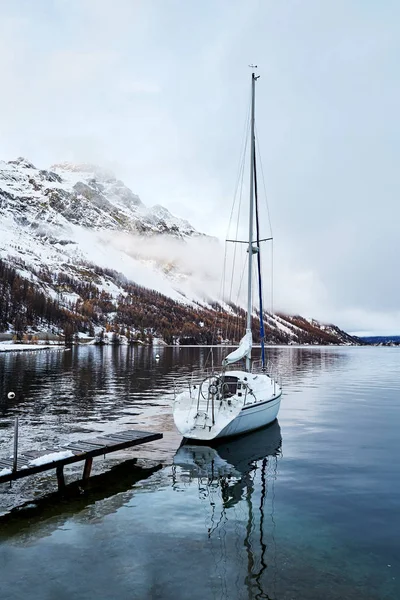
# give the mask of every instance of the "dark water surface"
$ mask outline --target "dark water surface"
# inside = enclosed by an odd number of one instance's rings
[[[197,599],[396,600],[400,599],[400,350],[396,348],[271,348],[270,354],[283,378],[284,392],[278,422],[266,429],[212,448],[182,447],[171,417],[174,384],[181,385],[183,376],[204,363],[208,348],[107,348],[85,347],[66,351],[0,354],[0,457],[12,454],[12,418],[20,416],[20,449],[43,448],[90,437],[97,433],[137,428],[164,432],[164,439],[95,462],[93,488],[67,500],[54,497],[55,477],[51,472],[0,486],[0,599],[58,600],[75,599]],[[72,466],[66,479],[77,479],[82,466]],[[10,389],[16,392],[15,401],[6,400]],[[223,349],[216,350],[215,359],[219,360]]]

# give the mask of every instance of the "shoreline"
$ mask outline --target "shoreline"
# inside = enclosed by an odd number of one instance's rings
[[[56,349],[61,349],[59,348],[65,349],[65,346],[62,344],[26,344],[4,343],[0,342],[0,352],[15,352],[34,351]]]
[[[238,345],[204,345],[200,344],[196,345],[164,345],[155,344],[151,345],[143,344],[119,344],[115,346],[111,344],[95,344],[80,343],[72,345],[75,347],[93,345],[99,347],[135,347],[156,348],[160,349],[165,348],[173,348],[181,350],[187,348],[210,348],[225,349],[236,348]],[[0,342],[0,353],[13,352],[24,352],[46,350],[68,350],[71,348],[62,344],[20,344]],[[382,343],[377,345],[371,344],[317,344],[273,344],[264,346],[267,348],[306,348],[310,349],[315,348],[353,348],[378,346],[385,347]],[[261,349],[260,345],[254,345],[253,349]],[[391,345],[386,345],[387,348]]]

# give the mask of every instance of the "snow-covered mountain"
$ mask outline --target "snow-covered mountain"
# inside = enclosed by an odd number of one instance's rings
[[[198,232],[186,221],[174,216],[163,206],[146,207],[137,195],[109,172],[89,164],[59,163],[46,170],[37,168],[25,158],[0,163],[0,260],[47,297],[57,302],[58,307],[75,317],[75,327],[89,327],[89,323],[118,324],[118,310],[125,314],[124,326],[128,325],[130,317],[142,322],[142,330],[150,327],[153,333],[162,330],[174,338],[186,328],[185,339],[208,340],[206,329],[215,329],[215,304],[220,287],[219,266],[222,262],[221,249],[217,240]],[[269,315],[269,341],[277,343],[353,343],[354,339],[334,326],[325,326],[315,321],[281,315]],[[6,327],[7,303],[13,302],[12,272],[3,273],[4,289],[8,297],[3,307],[3,332]],[[30,309],[29,295],[19,282],[19,297],[24,301],[13,317],[21,323]],[[167,300],[130,288],[129,281],[163,295]],[[129,294],[136,295],[136,312],[128,298]],[[225,304],[226,315],[240,309]],[[56,309],[58,323],[63,321]]]
[[[171,262],[170,257],[146,248],[150,235],[153,241],[161,236],[163,240],[179,247],[181,241],[202,236],[186,221],[173,216],[165,207],[158,205],[149,208],[126,186],[109,172],[93,165],[64,163],[57,164],[46,170],[37,168],[23,157],[9,162],[0,162],[0,258],[5,258],[19,270],[25,266],[39,270],[44,267],[52,272],[76,270],[79,265],[90,263],[122,272],[128,279],[177,299],[188,295],[190,288],[185,288],[186,273],[180,273]]]
[[[110,172],[93,165],[65,163],[55,164],[48,170],[38,169],[26,159],[19,157],[16,161],[0,162],[0,186],[2,199],[1,204],[2,210],[12,209],[16,222],[33,227],[48,224],[56,237],[60,230],[72,224],[99,230],[109,230],[139,233],[157,234],[165,233],[181,237],[189,236],[195,233],[194,228],[186,221],[173,216],[166,208],[158,205],[147,208],[136,195]]]

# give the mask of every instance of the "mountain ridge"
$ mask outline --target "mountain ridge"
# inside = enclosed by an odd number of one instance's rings
[[[213,293],[211,268],[216,248],[216,240],[198,232],[186,221],[174,216],[163,206],[146,207],[138,196],[110,172],[90,164],[57,163],[48,169],[38,169],[27,159],[19,158],[13,161],[0,161],[0,248],[1,274],[0,331],[15,330],[19,336],[27,331],[48,327],[56,332],[67,331],[68,335],[110,331],[121,339],[130,339],[135,336],[146,342],[157,336],[174,343],[238,342],[238,332],[229,331],[229,318],[244,326],[244,310],[233,304],[218,304]],[[333,325],[326,325],[298,316],[264,314],[271,343],[339,343],[352,344],[360,342]],[[192,259],[185,263],[185,255],[192,252]],[[210,290],[208,299],[204,294],[205,289]],[[209,253],[209,261],[204,258],[204,252]],[[254,320],[255,340],[257,329]]]

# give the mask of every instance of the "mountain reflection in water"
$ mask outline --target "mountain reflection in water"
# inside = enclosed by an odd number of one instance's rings
[[[69,352],[0,353],[0,457],[13,453],[13,417],[19,416],[21,449],[52,447],[106,433],[135,428],[164,432],[164,439],[93,463],[93,475],[110,470],[111,479],[69,501],[50,496],[57,483],[53,472],[27,478],[0,488],[0,514],[22,505],[25,509],[0,520],[1,599],[117,600],[208,600],[266,598],[277,600],[398,600],[400,596],[400,548],[398,540],[400,505],[400,482],[398,474],[400,407],[399,348],[268,348],[269,357],[283,378],[284,390],[278,425],[211,447],[182,445],[171,415],[173,392],[187,381],[187,374],[203,367],[211,349],[183,347],[103,348],[75,347]],[[223,359],[227,348],[215,348],[214,364]],[[67,473],[67,480],[81,475],[81,465]],[[112,465],[132,457],[139,459],[114,469]],[[17,394],[12,401],[6,397],[11,389]],[[279,426],[282,430],[282,452]]]

